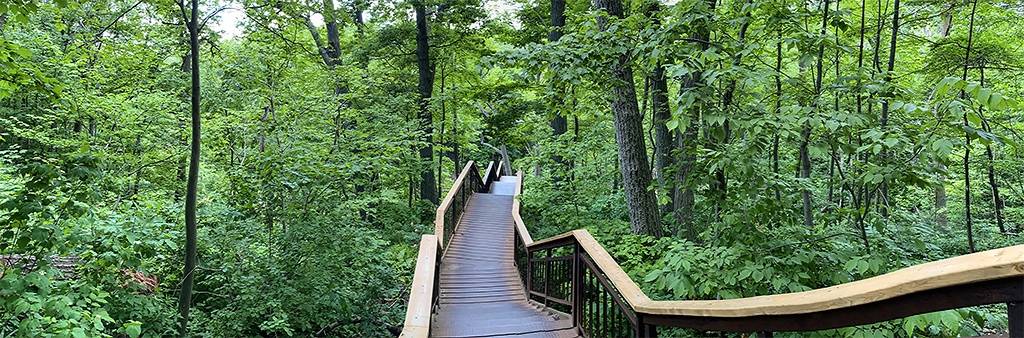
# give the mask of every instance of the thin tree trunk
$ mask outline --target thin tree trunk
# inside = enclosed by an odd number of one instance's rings
[[[196,212],[198,171],[200,155],[201,128],[200,111],[200,82],[198,24],[198,0],[191,0],[191,18],[185,17],[190,39],[191,61],[191,148],[190,159],[186,189],[185,214],[186,241],[185,248],[185,260],[183,271],[184,278],[181,284],[181,292],[179,298],[179,311],[180,319],[179,336],[188,337],[188,319],[191,303],[191,298],[196,265],[197,225]],[[178,2],[182,15],[185,16],[185,4]]]
[[[986,150],[986,154],[988,161],[986,166],[988,182],[992,196],[994,215],[997,226],[1001,234],[1008,235],[1006,230],[1001,212],[1001,200],[998,187],[995,180],[994,161],[994,156],[992,148],[990,144],[985,146]],[[991,129],[984,116],[983,111],[983,106],[978,106],[979,114],[982,118],[982,127],[984,131],[991,133]],[[984,67],[979,69],[980,73],[980,85],[984,87],[985,79]]]
[[[887,70],[884,77],[884,82],[888,83],[892,81],[891,73],[893,72],[895,60],[899,25],[900,0],[895,0],[894,5],[889,55],[887,65]],[[881,196],[880,201],[882,204],[881,213],[883,218],[887,218],[889,213],[888,207],[889,201],[888,186],[888,182],[882,181],[880,190]],[[880,126],[883,132],[887,132],[889,116],[889,107],[888,100],[883,100],[881,113]],[[883,149],[879,154],[879,160],[884,166],[888,161],[888,149]]]
[[[667,171],[672,162],[671,150],[674,148],[673,133],[667,128],[666,124],[671,118],[667,93],[668,89],[667,80],[664,74],[665,70],[661,64],[661,60],[656,60],[656,66],[653,73],[647,79],[652,85],[651,98],[653,114],[653,123],[655,131],[655,166],[658,177],[659,194],[666,196],[670,199],[669,203],[660,206],[660,217],[671,214],[673,210],[674,188],[669,186]],[[656,28],[661,26],[656,14],[660,11],[660,3],[652,2],[648,8],[648,17],[653,21],[652,26]]]
[[[965,132],[965,137],[966,141],[965,146],[964,164],[965,192],[965,206],[966,226],[969,249],[970,253],[976,252],[973,237],[973,223],[971,211],[970,169],[970,160],[971,142],[970,135]],[[977,0],[975,0],[972,9],[967,48],[965,54],[963,80],[966,81],[969,67],[969,59],[972,46],[973,32],[974,22],[977,4]],[[965,126],[969,124],[966,110],[963,115],[963,119]]]
[[[776,48],[776,62],[775,69],[777,73],[775,77],[776,97],[774,110],[776,114],[781,114],[782,90],[782,83],[781,79],[782,75],[782,61],[783,57],[782,40],[782,32],[780,28],[779,33],[779,39]],[[774,173],[779,173],[779,136],[777,132],[773,137],[772,154],[772,167]],[[777,186],[775,189],[775,195],[776,201],[781,201],[781,193]]]
[[[650,167],[647,160],[646,149],[642,124],[643,117],[638,107],[632,69],[630,63],[629,53],[623,53],[612,66],[611,73],[615,83],[610,91],[613,98],[611,108],[614,113],[613,119],[624,191],[631,222],[632,233],[660,237],[665,235],[659,219],[657,206],[653,192],[646,189],[652,182]],[[605,11],[610,17],[623,18],[623,8],[621,0],[595,0],[594,5],[595,9]],[[609,20],[599,15],[598,24],[601,30],[608,30]]]
[[[945,229],[948,227],[947,204],[947,199],[946,188],[944,184],[941,180],[946,178],[940,175],[940,183],[935,187],[934,194],[935,221],[939,229]],[[939,30],[940,36],[944,38],[949,36],[952,15],[948,11],[944,15]],[[946,171],[946,166],[937,160],[932,163],[942,171]],[[948,10],[952,11],[952,5],[949,5]]]
[[[810,180],[812,166],[810,160],[808,147],[812,130],[809,122],[805,122],[803,128],[802,139],[799,146],[800,166],[800,177],[806,180]],[[824,44],[819,46],[814,83],[815,95],[813,106],[819,108],[819,103],[822,92],[823,70]],[[807,188],[801,191],[803,206],[804,224],[807,229],[813,229],[813,219],[812,206],[810,198],[811,193]],[[828,21],[828,12],[830,4],[829,0],[826,0],[823,8],[823,16],[821,34],[825,34]]]

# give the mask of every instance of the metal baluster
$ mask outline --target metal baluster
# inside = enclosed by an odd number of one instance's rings
[[[549,261],[544,263],[545,270],[544,289],[544,306],[547,307],[549,306],[548,301],[548,297],[550,296],[549,291],[549,286],[551,278],[550,273],[551,262]],[[546,257],[549,258],[551,257],[551,249],[546,249]]]
[[[594,275],[592,269],[591,271],[588,266],[588,289],[591,290],[591,296],[589,304],[590,312],[590,319],[588,322],[592,337],[596,331],[595,327],[595,323],[597,320],[597,309],[595,300],[597,296],[597,290],[594,286]]]
[[[1024,301],[1017,302],[1008,302],[1007,305],[1008,318],[1009,336],[1012,338],[1024,337]]]
[[[572,268],[571,291],[572,313],[573,327],[580,327],[583,300],[582,299],[582,283],[581,272],[580,251],[580,247],[579,243],[574,243],[572,257]]]
[[[608,308],[607,303],[608,297],[606,289],[602,288],[601,298],[602,314],[601,312],[602,321],[601,319],[602,325],[602,337],[607,336],[609,324],[608,315]]]

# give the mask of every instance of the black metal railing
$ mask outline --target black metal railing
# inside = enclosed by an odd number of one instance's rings
[[[516,244],[516,261],[531,299],[549,308],[570,314],[574,324],[585,337],[648,337],[654,334],[652,327],[641,324],[635,313],[608,278],[581,247],[576,238],[572,236],[530,247],[523,246],[517,235]]]

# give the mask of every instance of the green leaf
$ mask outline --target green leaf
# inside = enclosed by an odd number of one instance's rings
[[[754,280],[754,281],[759,282],[763,280],[764,276],[764,275],[761,271],[757,270],[755,270],[752,272],[752,276]]]
[[[917,107],[916,104],[911,103],[907,103],[907,104],[903,106],[905,112],[906,111],[908,113],[912,113],[918,109],[918,105]]]
[[[972,94],[973,95],[977,95],[977,92],[981,85],[973,83],[968,85],[963,89],[967,92]]]
[[[953,142],[948,139],[940,139],[932,142],[932,149],[938,154],[943,157],[949,156],[952,150],[953,146]]]
[[[967,120],[975,125],[980,126],[982,125],[982,119],[976,114],[972,112],[968,113],[967,114]]]
[[[1001,107],[1000,105],[1003,103],[1003,99],[1001,94],[999,93],[992,93],[989,98],[988,105],[989,109],[996,110],[1000,110],[1004,108],[1005,108],[1005,106]]]
[[[986,88],[982,88],[980,89],[979,89],[976,95],[977,100],[981,103],[985,105],[987,105],[990,96],[992,92],[991,89]]]
[[[906,104],[902,101],[896,101],[892,103],[891,103],[890,107],[892,111],[899,110],[903,106],[909,113],[910,109],[906,109],[906,105],[913,105],[911,104]]]
[[[678,119],[670,119],[666,124],[667,129],[670,131],[677,129],[679,125],[679,123]]]
[[[738,278],[741,281],[745,279],[751,275],[752,274],[752,270],[747,269],[740,271]]]
[[[132,338],[137,338],[141,333],[141,323],[133,321],[133,322],[128,323],[124,324],[125,329],[125,333]]]
[[[659,269],[653,271],[645,277],[645,282],[651,282],[655,280],[663,274],[663,270]]]

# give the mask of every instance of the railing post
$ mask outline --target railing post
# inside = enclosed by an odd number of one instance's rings
[[[550,261],[544,261],[544,268],[545,269],[544,276],[544,306],[548,308],[548,299],[550,279]],[[550,258],[552,250],[547,248],[546,253],[546,258]]]
[[[571,289],[572,313],[572,326],[578,328],[582,321],[583,293],[583,263],[580,257],[581,253],[581,248],[579,243],[575,242],[573,246]]]
[[[1019,338],[1024,337],[1024,301],[1020,301],[1016,302],[1007,302],[1009,337],[1014,338]]]
[[[533,279],[532,258],[532,254],[528,248],[524,248],[526,256],[525,263],[526,261],[526,268],[527,274],[526,283],[525,288],[526,286],[526,297],[528,301],[531,297],[532,285]]]
[[[643,313],[636,312],[637,325],[635,332],[637,338],[657,338],[656,327],[653,325],[645,324],[644,322]]]

